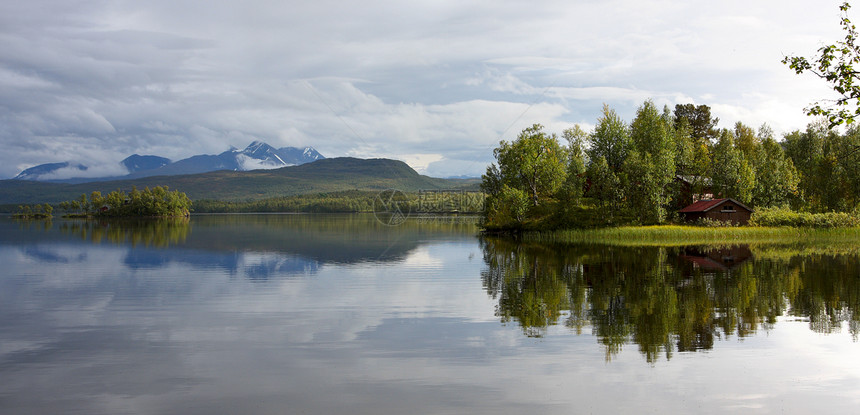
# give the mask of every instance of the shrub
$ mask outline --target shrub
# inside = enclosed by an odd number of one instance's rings
[[[842,212],[813,213],[793,211],[785,207],[778,207],[776,208],[762,208],[753,213],[750,221],[750,225],[755,226],[780,226],[803,227],[825,228],[860,227],[860,216],[854,214]]]

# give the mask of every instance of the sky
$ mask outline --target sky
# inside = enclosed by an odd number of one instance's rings
[[[648,98],[660,107],[689,103],[710,105],[721,127],[731,128],[738,120],[756,128],[766,122],[779,136],[812,122],[802,111],[814,101],[833,96],[827,84],[811,75],[797,75],[780,61],[785,55],[814,56],[819,47],[843,39],[839,23],[839,0],[653,1],[603,0],[521,1],[419,0],[408,1],[180,0],[114,1],[76,0],[3,0],[0,9],[0,178],[11,178],[24,169],[43,163],[67,161],[89,165],[88,175],[122,174],[119,161],[132,154],[151,154],[177,160],[197,154],[215,154],[259,140],[278,146],[314,147],[327,157],[393,158],[404,161],[423,174],[439,177],[480,175],[493,160],[492,151],[501,140],[513,140],[522,129],[539,122],[552,134],[578,124],[590,131],[606,103],[629,122]]]

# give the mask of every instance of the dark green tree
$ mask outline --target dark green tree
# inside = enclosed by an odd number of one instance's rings
[[[615,111],[606,105],[604,105],[602,115],[598,120],[594,130],[588,137],[589,150],[588,151],[588,159],[594,161],[601,157],[605,160],[610,170],[616,173],[620,171],[631,145],[629,128],[623,120],[619,117]]]
[[[711,117],[711,110],[709,106],[705,105],[698,105],[692,104],[679,104],[675,106],[674,115],[674,126],[676,130],[681,128],[684,121],[689,128],[691,136],[699,140],[710,142],[716,141],[719,136],[719,132],[716,127],[720,119]]]
[[[562,189],[562,197],[565,202],[565,207],[570,206],[578,203],[583,194],[586,181],[586,164],[585,141],[589,135],[578,125],[563,131],[562,135],[568,143],[567,150],[568,155],[567,168],[567,177]]]
[[[542,199],[546,199],[554,196],[564,182],[566,170],[566,156],[555,135],[549,135],[543,132],[543,126],[536,124],[521,132],[513,143],[502,141],[499,147],[494,151],[499,167],[501,183],[526,192],[529,196],[533,206],[539,205]]]
[[[625,163],[625,171],[629,180],[626,194],[631,203],[634,213],[642,223],[660,223],[666,218],[666,207],[669,201],[669,186],[675,175],[675,146],[671,121],[668,114],[661,115],[650,99],[640,107],[630,129],[631,133],[632,149]]]
[[[501,141],[499,147],[493,151],[498,164],[491,164],[482,178],[481,188],[487,195],[484,219],[485,226],[507,227],[520,225],[526,218],[526,208],[535,208],[547,201],[554,201],[566,180],[568,152],[563,149],[554,134],[550,135],[543,132],[543,126],[536,124],[521,132],[513,142]],[[523,206],[523,200],[527,200],[527,205]]]
[[[733,198],[745,204],[751,204],[753,190],[755,186],[755,173],[752,167],[744,157],[742,152],[736,147],[734,142],[735,138],[731,131],[724,129],[721,134],[718,142],[714,147],[714,152],[711,177],[715,196]]]

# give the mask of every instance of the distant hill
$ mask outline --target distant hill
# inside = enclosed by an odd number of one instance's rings
[[[141,155],[135,154],[124,159],[120,164],[128,171],[129,175],[106,177],[78,177],[74,173],[87,171],[89,167],[81,164],[73,165],[69,162],[43,164],[24,170],[13,179],[65,183],[83,183],[95,181],[111,181],[141,178],[151,176],[195,174],[221,170],[246,171],[261,169],[273,169],[302,164],[326,158],[312,147],[297,148],[293,147],[275,148],[261,141],[255,141],[243,150],[233,149],[214,155],[197,155],[174,162],[166,158],[152,155]]]
[[[86,171],[89,167],[79,164],[73,165],[69,162],[60,162],[58,163],[49,163],[35,166],[24,170],[13,178],[16,180],[43,180],[41,179],[49,180],[52,176],[65,169],[68,169],[72,171],[82,172]]]
[[[281,196],[350,190],[373,190],[396,189],[403,191],[413,191],[431,189],[478,188],[479,180],[445,179],[433,178],[419,174],[404,162],[390,159],[361,159],[345,157],[320,160],[300,165],[267,170],[239,171],[219,171],[187,175],[165,176],[154,176],[123,180],[82,183],[51,183],[16,180],[0,180],[0,204],[45,203],[55,203],[76,198],[81,194],[99,191],[106,193],[117,189],[128,191],[134,186],[141,188],[163,185],[184,192],[193,200],[207,199],[224,200],[254,200]]]
[[[171,163],[169,159],[162,157],[150,155],[143,155],[133,154],[122,161],[121,164],[131,173],[142,171],[158,169]]]

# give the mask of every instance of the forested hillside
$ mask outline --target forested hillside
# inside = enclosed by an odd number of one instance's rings
[[[158,176],[129,180],[75,184],[62,184],[15,180],[0,181],[0,204],[57,203],[96,191],[106,194],[115,190],[130,191],[133,186],[140,189],[164,186],[185,192],[191,200],[205,199],[231,201],[247,201],[314,193],[354,190],[368,190],[397,189],[403,191],[415,191],[424,189],[477,188],[477,180],[441,179],[420,175],[402,161],[381,159],[332,158],[301,165],[272,170],[238,171],[220,171],[193,175],[173,176]]]

